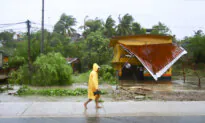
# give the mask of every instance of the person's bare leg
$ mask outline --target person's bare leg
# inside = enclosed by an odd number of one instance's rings
[[[93,100],[91,99],[87,99],[89,100],[85,102],[84,105],[85,109],[87,109],[87,104]]]
[[[98,103],[100,96],[98,95],[95,100],[96,104],[96,108],[101,108],[101,106],[99,106],[99,101]]]

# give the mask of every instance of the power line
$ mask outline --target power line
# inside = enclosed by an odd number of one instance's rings
[[[19,24],[15,24],[5,25],[1,25],[0,28],[6,28],[14,26],[18,26],[20,23],[17,23]],[[25,23],[21,23],[22,24],[23,24]]]
[[[6,29],[6,28],[12,28],[11,26],[15,26],[16,27],[15,25],[5,26],[4,27],[0,27],[0,29],[5,28]],[[13,28],[14,28],[14,27]]]
[[[1,24],[0,25],[4,25],[2,26],[7,25],[14,25],[26,23],[27,22],[19,22],[15,23],[11,23]]]
[[[24,27],[22,28],[14,28],[4,29],[0,29],[0,31],[8,31],[13,30],[11,31],[18,30],[22,30],[27,28]]]
[[[1,25],[0,28],[0,32],[7,31],[22,32],[26,32],[27,26],[26,28],[26,24],[25,27],[20,27],[17,25],[21,24],[25,24],[28,22],[26,21],[24,22],[10,23],[8,23],[0,24]],[[41,27],[40,28],[41,24],[40,23],[32,22],[34,21],[29,21],[30,23],[30,27],[32,31],[40,31]],[[46,29],[51,30],[53,29],[53,26],[48,24],[45,24],[46,28]],[[12,26],[14,27],[11,27]]]

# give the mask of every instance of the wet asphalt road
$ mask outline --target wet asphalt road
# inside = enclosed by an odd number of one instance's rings
[[[205,123],[205,116],[139,116],[135,117],[133,116],[131,117],[46,117],[40,118],[42,117],[23,118],[0,118],[0,123]]]

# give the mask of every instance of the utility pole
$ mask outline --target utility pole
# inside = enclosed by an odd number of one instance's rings
[[[28,43],[28,62],[29,72],[31,72],[31,60],[30,47],[30,38],[31,40],[30,35],[30,27],[31,29],[30,21],[28,20],[26,21],[27,25],[27,29]]]
[[[43,46],[44,48],[44,0],[42,0],[42,37],[40,49],[40,52],[43,53],[44,51]]]

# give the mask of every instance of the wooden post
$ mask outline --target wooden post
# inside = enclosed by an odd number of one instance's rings
[[[31,41],[30,33],[30,29],[31,27],[30,22],[31,21],[27,20],[27,29],[28,33],[27,31],[28,41],[28,63],[29,77],[29,82],[31,82],[31,60],[30,47],[30,39]]]
[[[183,79],[185,84],[186,77],[185,74],[185,69],[183,61],[182,63],[183,75]]]
[[[31,21],[27,20],[27,29],[28,33],[27,31],[28,41],[28,65],[30,73],[31,71],[31,60],[30,47],[30,38],[31,40],[30,35],[30,26],[31,28],[30,22]]]
[[[192,64],[192,69],[193,67],[194,72],[198,78],[198,87],[201,88],[201,83],[199,74],[196,72],[196,69],[194,64]]]

